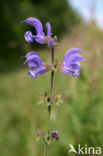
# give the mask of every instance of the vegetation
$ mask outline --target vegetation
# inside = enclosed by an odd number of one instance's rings
[[[103,67],[102,63],[103,57],[102,55],[103,49],[102,43],[103,39],[103,35],[93,24],[88,27],[79,27],[75,29],[71,33],[66,35],[61,41],[60,46],[57,46],[56,51],[56,55],[59,55],[59,59],[63,61],[63,56],[65,52],[64,46],[66,50],[72,47],[78,47],[87,51],[86,58],[88,61],[88,66],[86,63],[82,63],[82,72],[80,76],[75,78],[71,77],[70,75],[66,76],[58,72],[55,76],[55,80],[56,88],[54,88],[54,92],[60,92],[63,96],[64,104],[60,105],[60,107],[54,106],[53,105],[51,127],[53,127],[53,130],[58,130],[60,134],[60,140],[48,147],[48,155],[67,156],[69,148],[69,144],[73,144],[75,148],[79,142],[83,146],[86,144],[93,147],[100,146],[100,148],[103,144],[103,104],[103,76],[102,71]],[[0,78],[1,85],[0,86],[0,151],[0,155],[3,156],[43,156],[43,144],[40,142],[36,142],[37,129],[40,128],[46,131],[48,126],[47,124],[48,116],[46,109],[43,107],[47,107],[45,105],[37,106],[38,96],[48,90],[50,84],[48,82],[49,77],[49,73],[42,76],[38,76],[35,80],[27,75],[27,69],[25,69],[2,74]],[[39,50],[39,53],[43,59],[47,56],[45,61],[49,62],[49,51]],[[74,156],[71,153],[70,156]],[[22,64],[22,60],[20,63]]]

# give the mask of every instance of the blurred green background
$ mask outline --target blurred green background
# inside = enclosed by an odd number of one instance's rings
[[[88,61],[88,65],[84,62],[82,62],[82,71],[79,77],[74,78],[69,75],[64,75],[59,72],[55,73],[54,89],[54,93],[62,94],[64,103],[58,107],[53,105],[52,112],[52,119],[50,123],[52,129],[59,131],[60,138],[59,141],[53,143],[47,148],[48,156],[67,156],[69,148],[69,144],[73,144],[76,149],[79,143],[82,147],[86,144],[93,147],[100,146],[103,150],[103,53],[103,31],[99,29],[93,19],[86,25],[78,13],[71,6],[68,0],[23,0],[19,1],[5,0],[0,0],[0,31],[1,29],[0,46],[1,51],[0,54],[0,156],[43,156],[43,142],[36,142],[37,129],[39,128],[45,131],[48,131],[48,117],[47,108],[45,105],[37,106],[40,94],[41,96],[45,92],[49,92],[50,84],[50,73],[47,73],[41,76],[39,75],[35,80],[27,74],[28,69],[22,66],[24,60],[20,60],[20,56],[24,55],[31,50],[38,52],[44,61],[49,63],[51,62],[50,55],[50,50],[46,46],[42,46],[34,43],[30,44],[26,43],[24,39],[24,32],[29,29],[35,32],[33,28],[26,24],[21,27],[20,25],[20,21],[28,17],[38,17],[42,22],[45,30],[45,22],[50,21],[52,28],[53,35],[57,35],[59,40],[58,44],[55,48],[55,58],[63,62],[64,54],[68,48],[77,47],[86,50],[85,56]],[[71,156],[74,154],[68,154]]]

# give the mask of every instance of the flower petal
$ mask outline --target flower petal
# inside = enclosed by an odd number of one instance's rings
[[[46,68],[42,66],[42,67],[36,70],[31,70],[27,73],[30,75],[34,78],[38,75],[36,74],[41,74],[45,73],[46,69]]]
[[[43,74],[46,70],[46,69],[43,65],[42,67],[38,69],[38,73],[41,74]]]
[[[68,74],[71,72],[74,72],[74,70],[67,66],[63,66],[61,70],[63,73]]]
[[[79,75],[80,75],[81,70],[79,69],[78,69],[76,70],[72,73],[73,78],[74,77],[75,77]]]
[[[42,43],[45,42],[45,38],[44,33],[41,34],[34,37],[36,42],[38,43]]]
[[[80,68],[81,70],[81,65],[78,61],[71,65],[72,67],[73,70],[74,68],[74,72],[72,72],[72,76],[74,77],[79,75],[81,71]]]
[[[36,33],[39,34],[41,34],[43,32],[43,28],[42,24],[38,19],[31,17],[29,18],[25,19],[27,20],[21,21],[21,23],[25,22],[31,25],[36,29]]]
[[[24,66],[27,62],[29,67],[29,68],[33,69],[34,68],[38,68],[42,66],[42,61],[40,57],[39,56],[31,55],[31,57],[30,55],[24,63]]]
[[[78,53],[82,51],[82,52],[86,52],[78,48],[72,48],[70,49],[65,53],[64,60],[68,57],[74,54]]]
[[[34,36],[33,36],[31,31],[26,31],[25,35],[24,36],[25,40],[29,43],[32,43],[34,38]]]
[[[51,30],[51,26],[49,22],[46,23],[47,31],[47,37],[50,37],[52,35]]]
[[[36,52],[30,51],[32,52],[28,52],[25,57],[27,58],[32,55],[38,56],[40,59],[40,57]]]
[[[81,71],[80,68],[76,68],[72,69],[69,67],[65,66],[62,68],[62,72],[66,74],[72,73],[72,76],[75,77],[79,75]]]
[[[34,78],[38,75],[37,74],[36,70],[31,70],[27,73],[30,75]]]
[[[81,65],[79,61],[77,61],[71,64],[73,70],[74,69],[80,69],[81,67]]]
[[[72,65],[70,64],[76,61],[83,60],[84,58],[82,55],[78,54],[72,54],[72,55],[66,58],[65,57],[64,64],[65,64],[69,66]]]
[[[48,46],[51,48],[53,45],[53,39],[51,37],[48,42]]]

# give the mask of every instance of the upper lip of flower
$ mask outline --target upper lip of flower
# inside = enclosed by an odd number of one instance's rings
[[[43,28],[42,24],[38,19],[31,17],[30,17],[25,20],[20,22],[23,23],[25,22],[31,25],[35,28],[37,34],[41,34],[43,32]]]
[[[28,64],[28,65],[30,69],[37,68],[38,68],[42,66],[42,61],[40,57],[37,53],[30,52],[24,57],[26,57],[26,61],[24,62],[24,66],[27,62]]]

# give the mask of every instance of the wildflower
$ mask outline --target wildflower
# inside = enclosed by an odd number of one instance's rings
[[[43,142],[46,143],[48,145],[52,144],[51,143],[54,139],[57,140],[59,139],[59,135],[58,131],[48,130],[50,131],[46,132],[42,130],[38,129],[38,131],[36,139],[37,141],[41,140],[45,141]]]
[[[51,137],[56,139],[57,141],[59,139],[59,135],[58,131],[50,131],[49,134]]]
[[[70,49],[65,53],[64,60],[62,65],[59,65],[59,69],[64,73],[67,74],[71,73],[73,77],[75,77],[79,75],[81,71],[81,65],[79,61],[81,60],[85,60],[83,56],[77,53],[81,52],[85,52],[78,48],[73,48],[71,49]]]
[[[32,69],[27,73],[30,75],[34,78],[38,75],[36,74],[43,74],[50,69],[50,66],[48,64],[42,63],[41,57],[36,53],[34,52],[30,52],[25,55],[27,56],[21,56],[26,58],[26,61],[25,60],[24,65],[27,63],[30,69]]]
[[[25,22],[31,25],[35,28],[37,34],[35,35],[33,35],[31,31],[26,31],[25,35],[24,36],[26,41],[30,43],[34,41],[34,39],[37,43],[44,44],[42,43],[47,43],[50,48],[53,46],[54,42],[56,39],[56,37],[52,38],[51,35],[52,35],[51,30],[51,26],[49,22],[46,23],[47,33],[47,35],[45,35],[44,31],[43,33],[43,28],[42,24],[38,19],[32,17],[28,18],[25,20],[20,22],[23,23]]]

